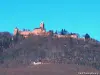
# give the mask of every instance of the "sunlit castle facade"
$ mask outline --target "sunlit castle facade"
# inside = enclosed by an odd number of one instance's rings
[[[44,23],[42,21],[40,24],[40,28],[35,28],[32,32],[32,34],[39,35],[45,34],[46,32],[44,25]]]
[[[39,28],[36,28],[32,31],[22,31],[20,30],[16,27],[14,30],[14,34],[15,36],[18,32],[21,36],[22,34],[24,37],[28,37],[30,34],[35,35],[44,35],[49,33],[47,32],[46,32],[44,24],[44,22],[42,22],[41,21],[40,26]]]

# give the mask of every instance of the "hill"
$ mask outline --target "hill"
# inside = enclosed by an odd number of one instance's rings
[[[19,41],[13,46],[4,50],[3,53],[3,57],[4,61],[2,65],[0,66],[3,67],[14,67],[23,66],[27,66],[31,64],[31,62],[36,61],[40,60],[38,59],[45,60],[51,63],[62,64],[71,64],[82,65],[97,68],[95,69],[100,69],[100,44],[99,42],[95,40],[91,40],[85,41],[81,39],[67,38],[54,38],[51,36],[46,37],[42,36],[30,36],[30,37],[21,41]]]

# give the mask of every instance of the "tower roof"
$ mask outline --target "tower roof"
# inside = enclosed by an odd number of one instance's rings
[[[44,24],[43,20],[40,24]]]

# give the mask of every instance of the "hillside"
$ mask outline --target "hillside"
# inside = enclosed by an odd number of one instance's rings
[[[3,67],[10,67],[27,66],[31,64],[31,62],[41,59],[46,60],[47,60],[52,63],[61,64],[72,64],[83,65],[96,68],[96,69],[100,69],[100,43],[98,41],[94,40],[85,41],[81,39],[67,38],[53,38],[50,36],[46,37],[40,36],[32,36],[28,38],[18,42],[17,43],[16,45],[11,47],[12,48],[5,49],[3,53],[4,61],[4,63],[0,66]]]
[[[0,68],[0,75],[81,75],[84,71],[84,74],[82,75],[86,75],[86,73],[90,73],[87,75],[91,75],[89,74],[94,75],[99,75],[100,73],[100,71],[98,70],[96,70],[90,67],[85,67],[87,66],[83,67],[85,66],[81,66],[70,64],[50,64],[46,65],[40,65],[36,66],[26,67],[12,68]]]

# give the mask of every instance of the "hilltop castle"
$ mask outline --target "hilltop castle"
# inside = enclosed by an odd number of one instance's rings
[[[49,35],[50,33],[51,32],[46,32],[44,24],[44,22],[42,22],[41,21],[40,26],[39,28],[36,28],[32,31],[27,31],[29,30],[22,31],[20,30],[16,27],[14,30],[14,34],[15,36],[18,32],[21,36],[22,34],[24,37],[28,37],[30,34],[35,35]]]
[[[42,22],[41,21],[40,26],[39,28],[36,28],[32,31],[25,30],[23,31],[20,30],[16,27],[14,30],[14,35],[16,35],[18,33],[26,38],[30,35],[36,35],[47,36],[52,34],[52,32],[51,31],[47,32],[46,31],[44,24],[44,22]],[[53,32],[54,36],[55,36],[59,38],[63,38],[67,37],[78,38],[78,35],[76,34],[72,34],[68,36],[69,35],[65,35],[55,34]]]

